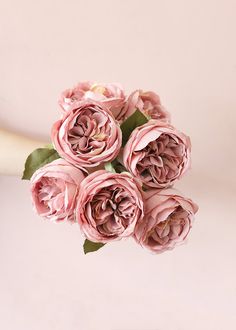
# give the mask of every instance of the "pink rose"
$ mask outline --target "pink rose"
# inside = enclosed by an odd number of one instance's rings
[[[59,103],[63,110],[65,111],[69,110],[74,103],[75,102],[88,99],[92,100],[97,101],[104,104],[113,114],[115,118],[119,114],[120,110],[123,106],[125,101],[125,96],[123,88],[118,84],[113,83],[109,84],[103,84],[88,82],[82,82],[72,89],[68,89],[62,93],[60,98]]]
[[[89,175],[82,182],[77,202],[76,215],[77,220],[79,223],[83,232],[88,239],[94,242],[100,242],[105,243],[109,241],[119,240],[125,237],[132,235],[137,221],[143,217],[143,202],[141,192],[141,188],[133,177],[126,172],[120,173],[112,173],[104,170],[100,170]]]
[[[185,173],[190,166],[190,155],[191,145],[189,137],[180,132],[170,125],[162,121],[150,120],[149,122],[135,129],[132,133],[127,143],[124,148],[123,155],[123,161],[125,166],[133,175],[141,180],[146,187],[163,188],[170,186]]]
[[[47,219],[57,221],[67,220],[74,221],[74,211],[79,188],[81,182],[85,176],[81,170],[71,165],[62,159],[58,159],[37,170],[33,175],[31,179],[31,190],[33,203],[35,211],[41,216]]]
[[[120,150],[122,137],[120,128],[116,123],[111,113],[104,105],[90,100],[74,103],[72,108],[64,114],[63,118],[54,124],[52,130],[52,140],[55,148],[62,157],[72,164],[79,167],[94,167],[99,165],[100,163],[110,161],[116,157]]]
[[[194,215],[198,209],[197,205],[191,200],[184,197],[175,190],[173,189],[169,189],[159,190],[153,189],[144,193],[145,211],[145,215],[143,219],[137,223],[134,236],[136,240],[141,246],[150,250],[155,253],[161,253],[167,250],[172,250],[175,246],[184,242],[192,226]]]
[[[151,91],[149,91],[145,92],[141,90],[137,90],[132,93],[129,96],[125,105],[117,116],[117,120],[119,121],[123,121],[134,113],[137,109],[144,113],[147,116],[153,119],[162,120],[167,121],[165,122],[170,122],[170,115],[161,104],[160,97],[155,93]]]

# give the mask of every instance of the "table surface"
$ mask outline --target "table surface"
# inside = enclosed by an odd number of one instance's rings
[[[177,248],[171,252],[155,256],[143,250],[131,240],[109,244],[96,253],[84,256],[82,250],[83,240],[77,225],[47,223],[35,215],[31,209],[28,182],[21,182],[17,177],[0,177],[1,216],[0,227],[0,259],[1,263],[0,282],[0,323],[3,329],[55,329],[144,330],[217,329],[232,328],[236,325],[235,306],[236,287],[235,282],[236,271],[235,262],[235,195],[229,187],[221,183],[206,181],[202,184],[199,179],[189,175],[181,185],[182,191],[187,190],[200,206],[200,210],[191,233],[187,244]],[[186,182],[192,186],[187,188]]]
[[[236,328],[236,265],[235,261],[236,245],[236,219],[235,215],[236,177],[235,173],[236,75],[235,17],[236,2],[232,0],[176,1],[146,0],[138,2],[133,0],[121,1],[41,1],[36,3],[25,0],[19,1],[0,2],[0,117],[1,127],[48,141],[51,124],[61,116],[56,102],[60,91],[72,86],[80,80],[93,80],[105,82],[120,81],[129,92],[138,88],[156,91],[161,97],[163,103],[172,114],[173,124],[191,136],[193,148],[193,169],[177,186],[186,195],[192,198],[201,206],[187,244],[165,254],[154,256],[141,249],[131,240],[107,245],[97,253],[84,256],[82,250],[83,240],[77,225],[47,223],[36,216],[31,207],[28,182],[20,181],[19,177],[0,177],[0,202],[1,208],[0,231],[0,328],[6,330],[183,330],[220,330]]]

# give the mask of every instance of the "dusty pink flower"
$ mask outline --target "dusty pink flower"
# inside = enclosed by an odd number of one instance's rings
[[[142,126],[136,128],[132,133],[127,143],[124,148],[123,155],[123,161],[125,166],[133,175],[141,180],[146,187],[163,188],[170,186],[185,173],[190,166],[190,155],[191,145],[189,137],[180,132],[170,125],[162,121],[151,120]]]
[[[98,83],[90,82],[81,82],[76,86],[72,89],[65,90],[61,95],[59,102],[60,105],[64,111],[68,111],[75,102],[88,99],[100,102],[104,104],[113,114],[115,118],[120,111],[124,104],[125,100],[125,96],[123,88],[118,84],[113,83],[107,84]]]
[[[125,105],[117,115],[117,120],[121,122],[123,121],[134,113],[137,109],[144,113],[147,116],[153,119],[162,120],[168,122],[170,122],[170,115],[166,110],[161,103],[160,98],[157,94],[151,91],[149,91],[145,92],[141,90],[137,90],[133,92],[132,92],[128,98]]]
[[[94,167],[99,165],[100,163],[109,161],[115,158],[119,152],[121,145],[121,131],[114,118],[108,109],[104,105],[91,100],[83,101],[82,102],[74,103],[72,108],[64,114],[63,118],[54,124],[52,130],[52,140],[55,148],[62,157],[75,166],[88,167]]]
[[[85,178],[85,174],[79,169],[71,165],[62,159],[58,159],[37,170],[33,175],[31,179],[31,190],[33,203],[35,211],[41,216],[47,219],[57,221],[67,220],[74,221],[74,212],[76,201],[81,181]]]
[[[139,244],[155,253],[161,253],[167,250],[172,250],[175,246],[184,242],[192,226],[194,215],[198,209],[197,205],[191,200],[184,197],[174,189],[167,189],[161,190],[153,189],[144,193],[145,215],[143,219],[136,224],[134,237]]]
[[[143,217],[143,202],[140,187],[132,176],[126,172],[122,173],[112,173],[104,170],[100,170],[89,175],[83,180],[77,201],[76,216],[83,232],[88,239],[95,242],[101,242],[105,243],[109,241],[117,240],[132,235],[133,233],[136,222]]]

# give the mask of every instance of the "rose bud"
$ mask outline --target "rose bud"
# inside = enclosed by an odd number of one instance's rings
[[[112,173],[104,170],[100,170],[89,175],[85,178],[81,184],[81,188],[78,197],[76,211],[76,218],[80,225],[82,231],[88,239],[94,242],[100,242],[105,243],[110,241],[119,240],[125,237],[132,235],[137,221],[143,217],[143,203],[141,191],[141,188],[134,178],[130,174],[125,172],[121,173]]]
[[[58,159],[38,169],[33,175],[31,179],[31,190],[33,205],[37,214],[47,219],[54,221],[60,221],[64,220],[75,221],[74,216],[74,211],[79,188],[81,181],[85,178],[85,174],[79,169],[71,165],[63,159]]]
[[[121,122],[123,121],[134,113],[137,109],[139,110],[148,117],[153,118],[151,119],[162,120],[168,122],[170,122],[170,115],[166,110],[161,103],[160,98],[157,94],[151,91],[149,91],[145,92],[141,90],[137,90],[130,94],[128,98],[126,103],[120,112],[117,116],[117,120]]]
[[[75,103],[71,109],[64,114],[63,118],[54,124],[52,130],[52,140],[55,148],[61,157],[65,159],[73,165],[81,167],[94,167],[100,165],[101,163],[113,160],[119,152],[121,145],[121,131],[114,118],[108,109],[104,105],[90,100]]]
[[[164,188],[170,186],[186,172],[190,166],[190,155],[191,145],[189,137],[180,132],[170,125],[162,121],[150,120],[149,122],[135,129],[132,133],[127,143],[124,148],[123,155],[124,166],[136,177],[142,181],[145,187]]]
[[[155,253],[161,253],[165,251],[173,249],[177,245],[179,245],[184,242],[192,226],[194,215],[198,211],[198,206],[193,201],[182,196],[180,193],[173,189],[167,189],[161,190],[154,189],[144,192],[145,214],[144,218],[136,224],[134,237],[141,246],[150,250]]]
[[[69,110],[74,103],[78,101],[90,99],[102,103],[112,112],[114,117],[116,118],[124,104],[125,100],[125,96],[123,88],[118,84],[113,83],[109,84],[103,84],[88,82],[82,82],[76,85],[73,89],[68,89],[63,92],[60,97],[59,104],[62,108],[65,111]]]

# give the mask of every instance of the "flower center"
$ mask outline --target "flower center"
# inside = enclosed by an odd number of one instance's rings
[[[106,88],[102,86],[100,86],[96,84],[95,84],[91,86],[91,91],[99,94],[104,95],[104,94],[106,90]]]
[[[109,236],[115,236],[121,234],[127,227],[132,221],[135,215],[136,207],[133,197],[128,194],[124,189],[119,187],[115,187],[112,191],[108,188],[103,189],[99,192],[94,197],[91,203],[93,220],[95,220],[97,229],[101,234]]]
[[[64,197],[64,182],[60,180],[46,177],[44,177],[39,184],[38,189],[38,196],[39,202],[43,205],[48,209],[49,209],[51,214],[55,213],[63,209]]]
[[[157,225],[149,234],[147,238],[149,244],[153,246],[158,245],[166,245],[170,243],[170,241],[177,239],[183,232],[185,226],[187,222],[188,216],[188,215],[187,211],[183,210],[183,208],[179,206],[174,212],[169,215],[167,219],[157,224]]]
[[[173,179],[178,175],[179,171],[185,151],[184,146],[180,144],[178,140],[170,135],[162,134],[158,139],[151,142],[142,150],[135,153],[140,155],[140,159],[137,165],[137,169],[140,175],[146,183],[165,183]]]
[[[89,154],[90,157],[92,157],[93,153],[95,154],[103,152],[106,148],[110,130],[109,119],[103,113],[99,112],[93,110],[88,108],[81,112],[76,121],[72,129],[69,130],[68,135],[68,141],[74,153],[79,155],[84,154]]]

